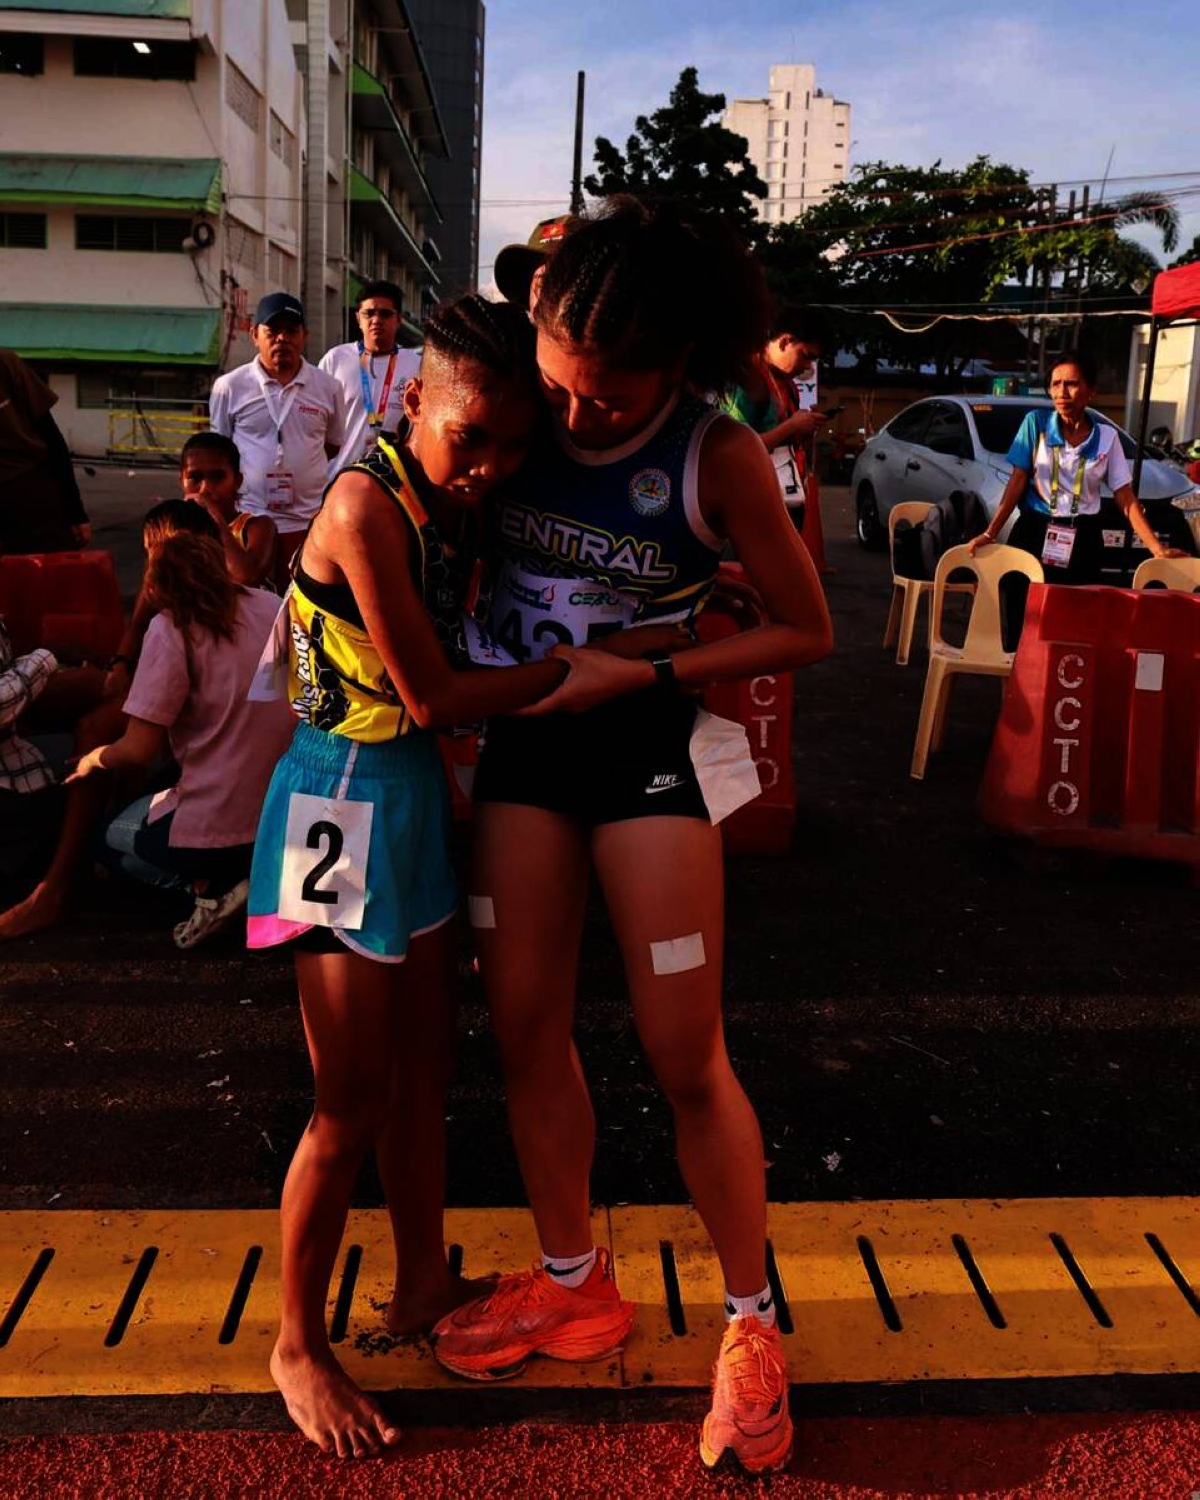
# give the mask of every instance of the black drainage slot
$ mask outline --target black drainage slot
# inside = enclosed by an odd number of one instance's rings
[[[159,1253],[157,1247],[148,1247],[142,1253],[130,1279],[129,1283],[104,1340],[105,1347],[113,1348],[121,1343]]]
[[[1062,1236],[1052,1232],[1049,1237],[1072,1279],[1096,1321],[1102,1328],[1113,1328],[1113,1322],[1095,1290],[1091,1285]]]
[[[768,1239],[766,1247],[766,1257],[768,1284],[775,1304],[777,1321],[781,1333],[788,1335],[794,1333],[794,1325],[788,1301],[776,1260],[772,1242]]]
[[[856,1243],[886,1326],[892,1332],[902,1332],[903,1325],[883,1272],[870,1241],[864,1236],[859,1236]]]
[[[361,1246],[351,1245],[347,1252],[329,1334],[331,1343],[339,1343],[345,1340],[355,1288],[363,1255]]]
[[[0,1348],[6,1346],[34,1295],[55,1254],[54,1249],[46,1248],[39,1253],[0,1324]]]
[[[1152,1250],[1194,1313],[1200,1316],[1200,1298],[1157,1235],[1148,1232],[1145,1237]],[[0,1331],[0,1346],[4,1341],[2,1329]]]
[[[963,1236],[956,1234],[952,1236],[952,1243],[963,1265],[972,1287],[992,1325],[998,1329],[1006,1329],[1007,1323],[993,1294],[984,1276],[975,1259],[967,1241]]]
[[[263,1253],[262,1246],[254,1245],[248,1249],[218,1337],[218,1344],[225,1345],[232,1343],[236,1335]]]
[[[670,1326],[674,1334],[681,1337],[687,1333],[687,1328],[672,1244],[667,1241],[660,1241],[660,1258]]]
[[[461,1276],[464,1260],[464,1253],[462,1244],[453,1243],[448,1247],[447,1258],[447,1264],[450,1274],[454,1276]]]

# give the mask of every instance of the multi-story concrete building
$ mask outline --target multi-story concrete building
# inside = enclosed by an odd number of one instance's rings
[[[768,97],[760,99],[734,99],[723,115],[724,126],[747,139],[749,156],[768,188],[768,198],[759,202],[759,215],[767,224],[793,220],[822,200],[835,185],[845,180],[849,161],[851,105],[828,96],[818,88],[813,64],[777,64],[770,68]]]
[[[33,359],[59,394],[58,419],[78,452],[175,449],[216,368],[249,357],[247,330],[256,299],[270,286],[299,291],[303,102],[283,0],[144,0],[136,8],[119,0],[59,0],[53,5],[0,1],[0,341]]]
[[[348,304],[362,279],[387,275],[406,292],[406,340],[420,339],[419,319],[438,294],[440,212],[426,173],[429,155],[446,155],[446,135],[428,67],[403,0],[0,0],[0,343],[30,357],[60,395],[57,415],[75,451],[84,454],[174,452],[194,422],[202,423],[212,375],[250,358],[249,321],[263,291],[281,289],[302,293],[308,310],[311,358],[349,335]]]
[[[286,0],[299,64],[304,74],[308,121],[305,191],[306,217],[303,297],[309,317],[310,349],[318,352],[355,334],[348,310],[360,282],[381,276],[395,281],[405,294],[405,341],[420,341],[420,320],[439,294],[441,211],[428,181],[429,158],[444,156],[448,149],[440,107],[423,49],[405,0]]]
[[[429,62],[429,68],[445,121],[449,152],[448,158],[431,160],[427,172],[446,221],[440,235],[442,295],[448,296],[477,287],[478,270],[485,8],[481,0],[407,0]]]

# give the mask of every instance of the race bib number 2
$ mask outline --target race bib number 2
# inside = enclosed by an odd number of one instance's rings
[[[362,927],[365,914],[366,881],[373,810],[372,803],[319,797],[295,792],[290,798],[282,868],[278,914],[282,919],[356,931]]]

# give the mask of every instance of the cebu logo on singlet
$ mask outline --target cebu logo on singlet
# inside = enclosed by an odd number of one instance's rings
[[[649,468],[639,471],[630,479],[629,496],[631,505],[638,514],[646,518],[657,517],[666,511],[670,504],[671,486],[669,475],[661,469]]]

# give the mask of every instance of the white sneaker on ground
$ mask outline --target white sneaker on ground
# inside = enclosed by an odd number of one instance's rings
[[[176,925],[174,929],[174,942],[179,949],[189,949],[210,937],[247,905],[249,881],[245,878],[220,896],[212,898],[197,896],[192,914],[187,920]]]

